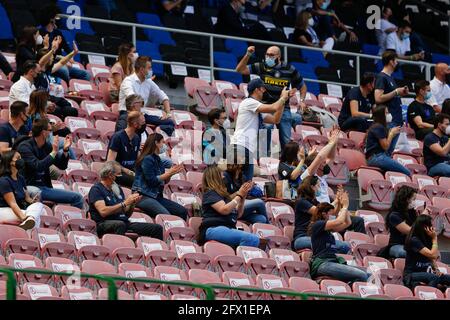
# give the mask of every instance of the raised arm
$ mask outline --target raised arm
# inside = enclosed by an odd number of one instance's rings
[[[250,46],[249,48],[248,46],[247,52],[237,65],[235,70],[243,75],[249,75],[250,73],[250,71],[248,67],[248,63],[251,56],[255,51],[255,47],[254,46]]]

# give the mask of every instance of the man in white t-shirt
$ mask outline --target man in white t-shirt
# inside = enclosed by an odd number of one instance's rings
[[[387,35],[393,32],[397,31],[397,26],[389,21],[389,19],[392,15],[392,10],[388,7],[384,7],[382,15],[382,19],[380,19],[380,29],[376,29],[376,35],[378,43],[380,50],[379,55],[380,55],[385,51],[386,47],[385,48]]]
[[[235,132],[231,139],[231,145],[235,147],[240,156],[245,155],[244,176],[245,181],[250,181],[253,177],[253,160],[257,153],[258,149],[258,140],[261,140],[259,145],[263,147],[267,146],[267,142],[264,138],[266,130],[258,131],[263,128],[263,123],[274,124],[279,124],[284,108],[284,104],[288,101],[290,92],[287,88],[283,89],[279,100],[272,104],[262,104],[263,95],[266,90],[264,82],[259,77],[249,82],[247,89],[249,96],[241,102],[238,108],[238,114],[236,122]],[[227,159],[227,163],[234,163],[234,159]],[[227,155],[233,157],[233,153]],[[259,132],[262,135],[259,137]]]
[[[435,76],[431,82],[430,80],[430,85],[432,97],[426,102],[434,107],[436,112],[441,112],[443,104],[446,99],[450,98],[450,88],[446,81],[447,76],[450,72],[449,66],[445,63],[438,63],[435,67]]]
[[[397,54],[399,59],[410,60],[415,61],[424,59],[424,52],[414,54],[410,54],[411,48],[410,36],[412,31],[411,25],[408,21],[404,20],[400,23],[397,31],[389,34],[386,38],[386,50],[394,50]]]

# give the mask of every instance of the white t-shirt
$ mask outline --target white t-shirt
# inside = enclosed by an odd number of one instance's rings
[[[248,149],[251,153],[255,153],[257,151],[258,143],[259,118],[258,113],[258,109],[262,103],[253,98],[245,98],[240,104],[238,108],[238,114],[236,123],[235,132],[231,139],[231,144],[236,145],[242,146]],[[266,115],[262,114],[263,120]]]
[[[392,28],[396,28],[396,25],[392,24],[392,23],[385,19],[381,19],[380,22],[380,28],[378,33],[377,31],[378,43],[380,47],[380,53],[384,52],[386,48],[386,41],[387,35],[385,31]]]
[[[448,98],[450,98],[450,88],[447,84],[442,82],[435,77],[431,82],[430,80],[430,88],[432,93],[432,97],[428,102],[431,106],[437,105],[442,106],[443,102]]]
[[[403,56],[407,53],[405,52],[411,51],[410,46],[410,39],[402,40],[399,38],[396,32],[394,32],[386,36],[386,49],[396,50],[394,51],[399,55],[403,55]]]

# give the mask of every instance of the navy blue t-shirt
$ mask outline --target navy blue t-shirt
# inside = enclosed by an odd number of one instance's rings
[[[89,206],[89,210],[92,218],[96,223],[100,223],[106,220],[121,220],[127,222],[128,218],[124,212],[120,212],[116,214],[109,216],[105,218],[101,216],[95,206],[95,202],[100,201],[105,201],[105,206],[113,206],[118,204],[124,201],[125,197],[122,189],[119,187],[120,191],[120,195],[118,196],[112,191],[107,189],[101,182],[97,182],[90,190],[88,196]]]
[[[369,130],[368,135],[367,133],[366,150],[366,158],[368,159],[373,155],[385,152],[385,151],[381,146],[379,142],[380,139],[384,139],[387,138],[388,134],[387,130],[383,125],[379,124],[374,124]]]
[[[404,273],[407,274],[415,272],[427,272],[432,265],[432,261],[420,253],[419,253],[425,246],[421,240],[417,237],[413,236],[410,241],[410,245],[405,247],[406,251],[406,257],[405,264]]]
[[[448,136],[444,135],[441,137],[437,136],[434,132],[432,132],[425,136],[423,147],[424,163],[428,170],[430,170],[434,166],[440,163],[447,162],[450,158],[448,155],[444,156],[440,156],[433,152],[430,148],[431,145],[438,143],[442,148],[446,145],[448,141]]]
[[[13,191],[16,202],[21,209],[25,209],[25,192],[26,184],[25,180],[22,176],[18,175],[17,180],[15,180],[10,176],[2,176],[0,179],[0,207],[10,207],[4,199],[4,195]]]
[[[347,94],[343,102],[342,108],[338,120],[340,127],[347,119],[352,117],[351,113],[350,102],[356,100],[358,103],[358,111],[365,113],[370,113],[373,104],[369,97],[365,97],[362,95],[360,87],[355,87],[350,90]]]
[[[139,135],[135,134],[133,138],[130,140],[125,130],[121,130],[113,135],[109,144],[108,148],[117,153],[116,161],[126,168],[130,170],[135,170],[135,162],[137,158],[141,143],[141,139]]]
[[[314,206],[311,202],[305,199],[301,199],[296,203],[295,212],[295,221],[294,238],[295,240],[298,236],[299,237],[307,236],[307,230],[310,223],[311,215],[308,211]]]
[[[408,122],[412,129],[415,131],[420,130],[414,121],[414,117],[420,116],[423,122],[430,124],[434,124],[435,112],[433,108],[433,107],[426,103],[421,103],[415,100],[408,107],[407,114]]]
[[[315,222],[312,226],[311,241],[312,245],[313,257],[316,258],[325,258],[336,257],[337,250],[336,243],[335,239],[331,232],[325,230],[326,222],[325,220],[321,220]]]
[[[389,229],[390,236],[389,241],[389,245],[397,245],[399,244],[404,245],[406,239],[406,235],[402,234],[396,227],[400,224],[404,222],[411,226],[415,219],[415,214],[413,209],[408,212],[409,218],[410,219],[406,220],[405,217],[398,212],[391,212],[387,220],[387,224]]]
[[[217,212],[212,206],[216,203],[223,201],[226,203],[230,202],[230,201],[213,190],[208,190],[210,191],[205,192],[202,199],[202,212],[203,222],[206,224],[208,219],[221,220],[224,222],[224,225],[229,226],[236,225],[237,219],[237,211],[233,209],[233,212],[228,215],[223,215]]]
[[[24,125],[18,130],[20,131],[16,131],[12,125],[8,122],[0,125],[0,142],[4,142],[8,143],[9,147],[12,147],[16,138],[23,135],[28,135],[29,133]]]
[[[383,90],[384,94],[388,94],[398,88],[395,80],[393,77],[381,72],[377,75],[375,85],[375,89]],[[387,102],[388,109],[391,114],[393,118],[393,123],[398,126],[403,124],[401,101],[400,97],[395,97]]]

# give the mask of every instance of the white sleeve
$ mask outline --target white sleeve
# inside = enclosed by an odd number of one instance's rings
[[[160,103],[161,103],[166,100],[169,100],[169,98],[165,92],[159,88],[159,86],[151,80],[146,80],[149,82],[150,86],[150,97],[149,101],[153,101],[153,98],[157,98]]]
[[[397,36],[396,33],[390,33],[386,38],[386,49],[389,49],[397,51],[395,37]]]
[[[300,177],[302,181],[303,180],[305,179],[309,176],[310,176],[309,170],[307,168],[301,175]]]
[[[119,98],[119,110],[124,111],[126,110],[126,98],[131,95],[135,93],[133,88],[132,86],[132,82],[127,78],[125,78],[122,83],[120,87]]]

